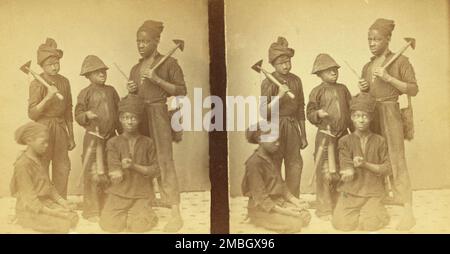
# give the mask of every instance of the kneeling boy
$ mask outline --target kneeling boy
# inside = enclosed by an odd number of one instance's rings
[[[356,230],[371,231],[379,230],[388,224],[389,218],[387,211],[382,202],[385,194],[384,183],[385,176],[391,172],[391,166],[388,154],[387,146],[385,140],[382,136],[370,132],[369,127],[375,107],[375,99],[366,93],[360,93],[352,99],[350,107],[351,113],[351,118],[355,129],[354,133],[348,135],[340,139],[338,148],[342,182],[338,188],[339,195],[337,203],[333,214],[332,223],[336,229],[346,231]]]

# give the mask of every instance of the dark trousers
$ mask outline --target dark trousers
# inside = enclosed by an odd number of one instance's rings
[[[296,217],[282,214],[272,211],[268,212],[261,209],[257,207],[253,208],[248,208],[248,216],[252,224],[280,233],[295,233],[300,232],[302,228],[307,226],[309,224],[311,217],[307,210],[300,211],[303,213],[301,217]],[[290,204],[286,203],[281,206],[287,206]]]
[[[158,219],[151,206],[151,201],[148,199],[133,199],[121,197],[113,194],[108,194],[106,198],[105,204],[100,217],[100,227],[104,230],[110,232],[120,232],[124,231],[135,232],[145,232],[151,230],[157,223]]]
[[[323,153],[319,162],[319,166],[316,170],[316,199],[317,203],[316,216],[322,216],[331,215],[335,206],[338,195],[336,188],[339,181],[338,174],[334,175],[333,179],[326,179],[324,176],[329,169],[328,150],[328,146],[326,142],[323,148]],[[323,138],[329,138],[324,134],[318,131],[316,135],[315,146],[315,151],[314,156],[316,161],[317,151],[322,142]],[[333,142],[335,153],[335,159],[336,157],[335,165],[338,173],[339,164],[338,157],[338,151],[337,147],[338,139],[335,138],[327,140]]]
[[[69,137],[66,129],[66,125],[64,120],[59,118],[48,118],[44,119],[40,119],[38,122],[43,124],[47,126],[49,130],[49,141],[47,151],[44,157],[43,164],[48,170],[51,162],[52,169],[52,175],[51,179],[56,189],[61,196],[66,199],[67,195],[68,180],[71,166],[70,160],[68,154]]]
[[[37,213],[29,211],[22,211],[16,210],[16,216],[19,224],[25,228],[30,228],[34,230],[39,232],[50,233],[68,233],[70,229],[76,227],[79,219],[77,214],[75,212],[71,212],[67,218],[62,218],[45,214],[41,212]],[[41,199],[41,201],[46,207],[54,209],[57,208],[62,208],[59,204],[49,199]]]
[[[279,137],[280,147],[279,151],[274,154],[274,163],[276,168],[281,172],[282,163],[284,160],[285,170],[285,181],[287,186],[289,190],[295,197],[299,198],[300,192],[300,186],[303,162],[300,152],[301,143],[300,132],[298,122],[295,118],[291,117],[280,117]]]
[[[94,144],[93,146],[87,162],[86,167],[83,174],[83,217],[87,218],[95,216],[99,216],[103,205],[106,194],[104,192],[107,186],[107,182],[95,182],[93,179],[93,174],[91,174],[97,170],[96,155],[97,157],[96,148],[98,140],[95,136],[87,134],[84,136],[83,147],[82,161],[84,161],[87,155],[87,150],[93,140]],[[105,170],[107,168],[107,164],[105,147],[106,141],[100,143],[103,147],[103,159]],[[108,177],[105,175],[104,177],[105,181]],[[105,174],[107,175],[107,170],[106,170]]]
[[[142,134],[147,135],[152,138],[155,144],[156,148],[158,163],[160,168],[161,178],[157,180],[160,185],[160,193],[162,198],[170,205],[178,205],[180,202],[179,186],[173,158],[172,137],[172,130],[167,105],[162,103],[155,104],[146,104],[146,114],[141,126]]]
[[[405,203],[412,203],[412,191],[410,179],[405,157],[404,138],[403,128],[399,104],[396,102],[380,102],[382,103],[377,103],[374,118],[371,127],[374,132],[383,136],[386,140],[388,146],[390,161],[391,161],[393,182],[392,186],[394,195],[394,197]]]
[[[376,197],[362,197],[356,196],[346,193],[340,193],[333,215],[332,222],[334,228],[344,231],[360,230],[367,231],[375,231],[380,229],[387,225],[390,219],[386,209],[382,202],[384,196]]]

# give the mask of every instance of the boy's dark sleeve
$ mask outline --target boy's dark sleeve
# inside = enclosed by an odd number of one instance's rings
[[[297,78],[298,87],[299,91],[297,98],[299,107],[298,108],[297,119],[300,121],[305,121],[305,102],[303,88],[302,83],[300,78]]]
[[[262,115],[262,117],[268,117],[272,114],[268,106],[269,105],[271,101],[271,97],[277,95],[277,88],[272,82],[267,79],[264,79],[261,85],[261,96],[265,96],[267,98],[263,99],[261,97],[260,104],[260,112]],[[267,112],[264,115],[263,112]]]
[[[77,99],[77,103],[75,109],[75,119],[77,123],[81,126],[85,126],[89,125],[90,122],[86,115],[86,111],[88,111],[88,106],[86,100],[87,92],[86,94],[85,90],[82,90],[78,96]]]
[[[347,104],[346,104],[348,108],[348,112],[349,112],[348,116],[346,116],[348,119],[348,123],[349,123],[348,127],[352,133],[355,130],[351,120],[351,112],[350,108],[352,97],[351,93],[350,92],[346,86],[344,84],[345,97]]]
[[[17,186],[18,194],[25,204],[26,208],[35,213],[39,213],[43,207],[43,205],[39,199],[38,194],[34,188],[34,184],[32,180],[32,176],[27,172],[26,166],[16,165],[15,172],[15,179]]]
[[[340,171],[347,170],[354,170],[353,159],[353,152],[349,143],[349,139],[345,138],[341,138],[338,143],[338,151],[339,157]]]
[[[379,151],[379,157],[381,158],[380,173],[384,175],[388,175],[392,173],[392,169],[388,151],[387,143],[385,142],[384,138],[382,138],[380,143],[378,151]]]
[[[73,107],[71,90],[69,81],[67,80],[66,79],[67,89],[67,98],[63,98],[66,100],[66,108],[64,116],[66,122],[69,123],[69,122],[72,123],[73,121]]]
[[[107,160],[108,168],[109,172],[118,171],[122,171],[122,166],[121,162],[120,153],[117,146],[116,145],[115,140],[114,138],[107,141],[106,148]]]
[[[271,211],[276,205],[272,200],[266,191],[264,182],[260,172],[255,168],[250,168],[257,166],[249,164],[247,170],[246,175],[246,179],[248,187],[248,191],[250,195],[255,202],[255,204],[267,212]]]
[[[414,96],[416,95],[418,91],[418,87],[413,67],[407,58],[405,57],[403,61],[400,62],[400,71],[401,81],[405,82],[408,84],[407,89],[407,94]]]
[[[169,70],[170,83],[176,85],[175,96],[185,96],[187,93],[187,91],[183,72],[181,68],[176,60],[174,60],[172,65],[171,63]]]
[[[123,131],[122,126],[119,119],[118,105],[120,101],[120,98],[116,90],[114,88],[113,90],[113,99],[115,110],[116,108],[117,115],[115,125],[116,123],[116,129],[119,134],[122,134]]]
[[[158,161],[157,159],[156,148],[152,140],[150,139],[149,138],[148,147],[148,155],[149,161],[150,171],[154,172],[158,172],[160,171]]]
[[[309,102],[308,102],[306,111],[307,113],[307,118],[311,124],[316,125],[320,124],[321,123],[321,119],[318,116],[317,112],[320,108],[320,104],[318,100],[318,95],[319,89],[313,89],[310,94],[309,97]]]
[[[37,80],[33,80],[30,85],[29,88],[28,110],[28,115],[30,119],[36,121],[40,118],[41,114],[36,110],[36,106],[42,101],[45,95],[45,90],[44,86],[40,84]]]

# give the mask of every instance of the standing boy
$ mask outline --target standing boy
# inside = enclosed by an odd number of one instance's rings
[[[90,81],[90,85],[82,90],[78,96],[75,111],[75,120],[86,129],[83,145],[83,152],[82,156],[83,162],[89,160],[82,165],[86,165],[84,176],[84,193],[83,200],[84,204],[83,217],[94,222],[98,222],[101,208],[104,197],[104,190],[103,186],[107,179],[106,155],[104,152],[106,141],[116,135],[116,130],[119,130],[118,113],[117,109],[120,98],[114,87],[105,84],[107,76],[107,72],[108,68],[101,59],[94,55],[89,55],[84,60],[81,69],[80,75],[85,77]],[[99,138],[91,134],[89,134],[98,131],[101,138]],[[88,155],[87,151],[92,151]]]
[[[315,144],[315,160],[318,165],[316,176],[316,194],[317,206],[316,215],[323,220],[330,220],[336,199],[336,189],[337,177],[330,172],[330,165],[338,170],[338,160],[329,161],[328,148],[335,153],[329,158],[338,158],[337,143],[340,138],[347,134],[347,130],[350,126],[350,115],[349,104],[351,99],[351,95],[346,86],[337,82],[340,67],[330,55],[326,54],[319,54],[314,63],[312,73],[322,79],[322,83],[314,88],[310,93],[309,100],[307,107],[307,119],[314,125],[318,127]],[[324,144],[321,158],[317,158],[318,150],[321,144]],[[320,131],[329,131],[336,137],[333,138]],[[322,142],[326,139],[325,143]]]
[[[393,20],[381,19],[377,19],[370,27],[368,33],[369,48],[373,56],[370,61],[364,67],[362,71],[362,78],[359,83],[360,90],[369,93],[376,98],[377,103],[373,122],[371,127],[374,132],[381,135],[386,139],[392,164],[394,203],[401,203],[404,209],[402,218],[397,226],[397,230],[410,230],[416,223],[413,212],[412,203],[413,198],[410,178],[406,163],[404,143],[404,133],[401,112],[399,106],[398,99],[400,95],[405,94],[409,96],[416,96],[418,92],[418,87],[413,67],[406,56],[400,55],[391,65],[386,68],[383,67],[395,54],[390,51],[389,45],[395,25]]]
[[[119,232],[123,231],[138,232],[143,232],[148,231],[156,225],[157,221],[157,217],[153,210],[151,205],[154,195],[152,185],[152,178],[156,177],[159,173],[159,168],[154,144],[151,138],[144,136],[139,133],[138,127],[144,113],[144,105],[141,99],[135,95],[127,95],[119,104],[120,122],[124,132],[120,135],[112,138],[107,142],[107,157],[111,186],[106,190],[107,196],[100,218],[100,225],[103,230],[111,232]]]
[[[290,72],[291,68],[291,59],[294,55],[294,49],[288,47],[288,43],[286,39],[279,36],[277,42],[271,44],[269,51],[269,61],[275,69],[273,76],[284,85],[279,87],[268,79],[263,80],[261,87],[261,95],[267,98],[266,102],[261,103],[262,111],[266,110],[267,115],[271,115],[270,110],[275,103],[279,103],[279,135],[280,149],[274,156],[274,163],[281,173],[281,166],[284,159],[285,167],[285,178],[286,184],[289,190],[295,197],[299,198],[300,192],[300,183],[303,163],[300,150],[306,148],[308,144],[306,139],[305,124],[304,97],[301,79]],[[293,99],[285,95],[288,90],[296,97]],[[272,96],[276,96],[272,101]]]
[[[372,120],[376,101],[372,96],[366,93],[360,93],[352,99],[350,107],[351,111],[351,119],[355,128],[354,133],[342,137],[339,141],[339,148],[340,172],[342,182],[338,188],[340,194],[333,214],[332,223],[335,228],[339,230],[349,231],[354,230],[373,231],[381,229],[389,223],[389,216],[385,207],[382,201],[385,195],[384,184],[385,176],[391,173],[391,167],[387,145],[383,137],[370,131],[370,124]]]
[[[145,114],[141,126],[142,134],[148,135],[154,140],[156,148],[158,161],[161,171],[161,186],[160,190],[162,198],[171,206],[171,216],[169,221],[163,229],[168,232],[175,232],[181,229],[183,225],[183,221],[180,210],[180,196],[178,182],[173,158],[172,139],[172,129],[169,116],[167,102],[167,98],[173,96],[181,96],[186,95],[186,87],[182,70],[175,58],[170,57],[155,70],[151,68],[160,61],[163,57],[157,50],[163,26],[161,22],[150,20],[146,20],[137,32],[137,47],[142,58],[132,69],[130,75],[130,81],[128,84],[128,90],[130,94],[136,94],[143,99],[145,106]]]
[[[63,55],[63,51],[57,48],[56,42],[52,38],[47,38],[46,42],[40,45],[37,52],[37,62],[42,68],[44,72],[40,76],[51,85],[48,89],[37,80],[33,80],[30,85],[28,107],[28,114],[30,119],[43,124],[47,126],[49,130],[49,141],[48,148],[43,160],[45,168],[49,168],[50,162],[52,163],[52,180],[58,192],[63,198],[67,198],[67,187],[70,170],[70,160],[67,152],[75,148],[73,129],[72,102],[71,90],[69,82],[66,78],[58,73],[60,69],[60,59]],[[54,95],[58,92],[63,96],[62,100]]]

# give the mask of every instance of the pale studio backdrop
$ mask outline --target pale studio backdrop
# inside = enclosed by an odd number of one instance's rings
[[[188,90],[188,97],[192,99],[194,86],[203,88],[203,96],[209,95],[209,60],[207,6],[207,0],[162,0],[154,1],[132,0],[97,0],[89,1],[67,0],[43,0],[39,1],[25,0],[1,0],[0,5],[0,32],[2,37],[0,41],[0,77],[2,89],[0,96],[0,195],[9,195],[9,183],[12,173],[14,160],[22,147],[14,143],[13,134],[16,128],[27,121],[27,106],[29,78],[19,71],[19,67],[27,61],[32,59],[34,68],[41,71],[36,64],[36,49],[49,37],[54,38],[64,53],[61,63],[61,74],[68,78],[71,84],[74,107],[79,91],[90,83],[86,78],[79,76],[82,62],[87,55],[94,54],[98,56],[109,66],[107,84],[113,85],[121,97],[126,95],[126,82],[112,63],[117,62],[127,74],[140,57],[136,47],[136,30],[146,19],[153,19],[165,22],[159,49],[163,55],[174,46],[172,39],[182,39],[186,42],[184,52],[176,52],[174,56],[179,62],[184,72]],[[174,145],[174,158],[181,188],[186,191],[206,190],[210,187],[208,169],[208,132],[185,132],[181,143]],[[85,131],[78,124],[74,123],[75,139],[77,146],[70,154],[72,165],[69,189],[71,193],[80,193],[77,185],[81,170],[82,139]]]
[[[394,19],[396,24],[390,46],[394,52],[404,45],[403,37],[415,37],[417,43],[415,51],[409,49],[406,53],[415,69],[419,87],[419,94],[413,100],[415,128],[415,140],[406,143],[406,156],[414,189],[450,187],[450,140],[449,130],[450,126],[449,101],[450,95],[449,76],[449,6],[447,1],[441,0],[424,1],[414,0],[391,1],[387,0],[342,0],[338,1],[324,0],[281,1],[259,0],[226,0],[226,26],[228,87],[228,95],[259,95],[262,77],[249,68],[260,59],[264,59],[265,68],[273,70],[267,60],[267,48],[280,36],[286,37],[289,43],[296,51],[292,61],[292,72],[302,78],[306,102],[312,89],[321,82],[319,78],[310,74],[315,57],[320,53],[329,53],[341,65],[339,82],[347,85],[352,94],[358,93],[357,80],[342,61],[347,60],[359,72],[371,56],[367,43],[367,32],[370,25],[378,18]],[[241,195],[240,186],[244,170],[245,161],[257,146],[246,143],[244,132],[229,132],[229,173],[231,196]],[[307,122],[306,128],[309,145],[302,153],[304,164],[301,190],[305,192],[312,192],[315,188],[308,185],[312,173],[314,142],[316,128]]]

